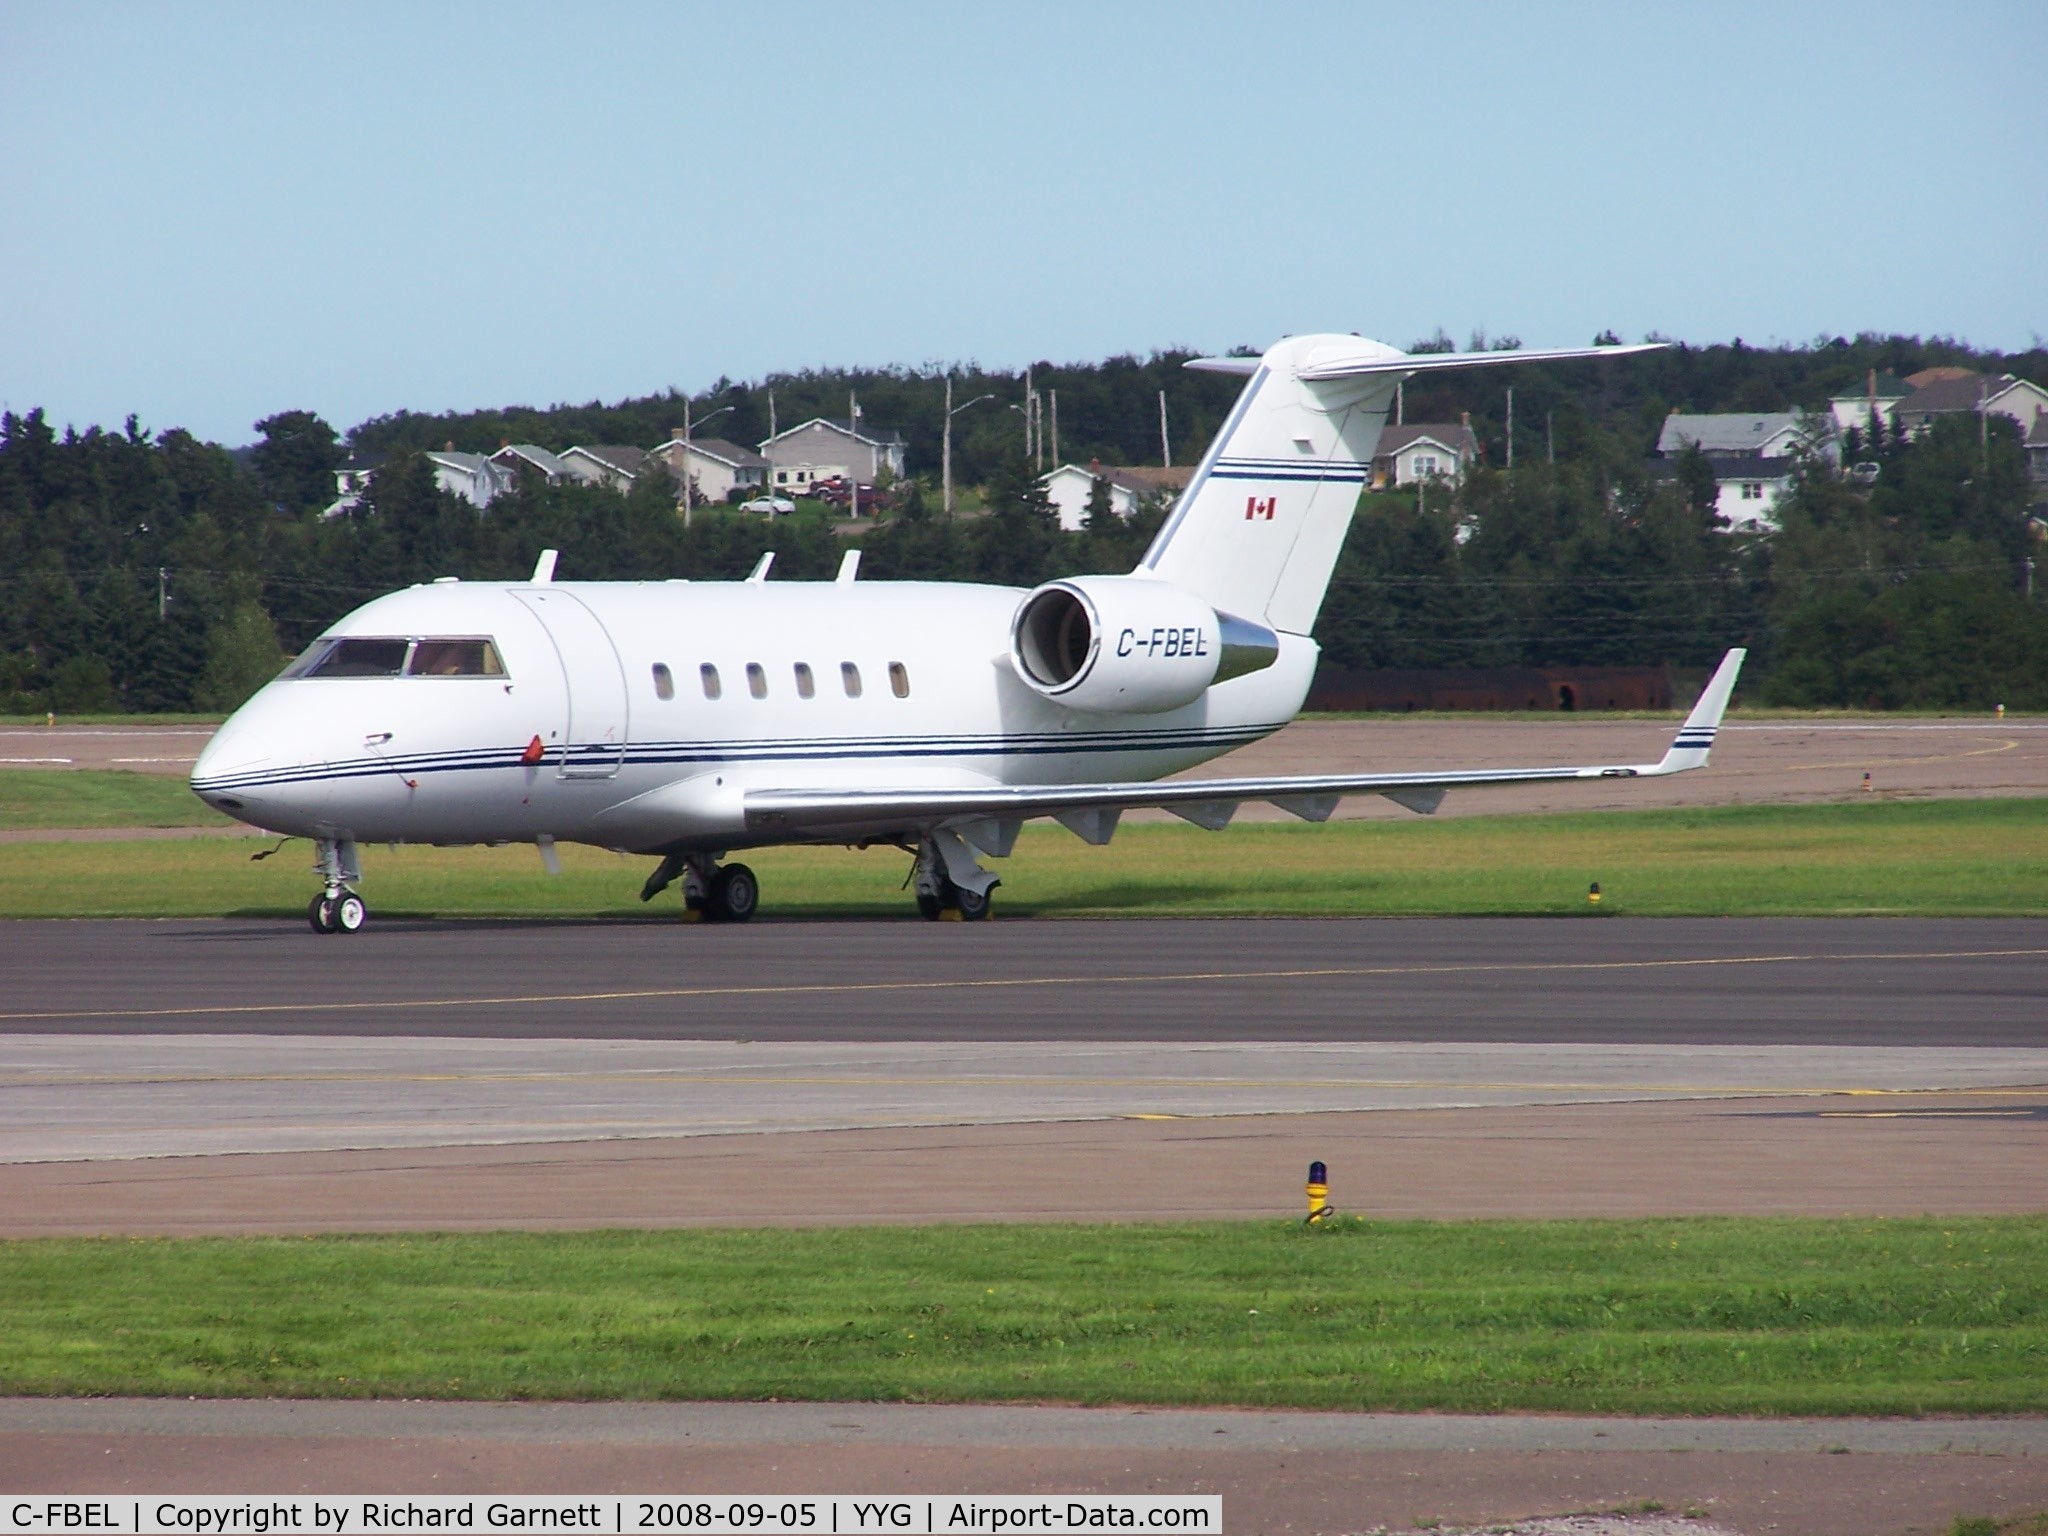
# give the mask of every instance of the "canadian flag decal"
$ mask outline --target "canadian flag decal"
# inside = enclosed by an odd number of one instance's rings
[[[1245,518],[1251,520],[1262,517],[1269,521],[1273,519],[1276,507],[1277,498],[1270,496],[1262,499],[1256,496],[1248,497]]]

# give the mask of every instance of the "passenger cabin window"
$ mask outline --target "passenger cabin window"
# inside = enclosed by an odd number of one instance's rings
[[[745,665],[749,694],[757,700],[766,698],[768,690],[765,671],[760,664],[751,662]]]
[[[800,698],[809,699],[815,696],[815,682],[812,669],[809,664],[799,662],[794,664],[794,674],[796,690]]]
[[[892,691],[895,697],[901,699],[909,697],[910,688],[907,670],[902,662],[890,662],[888,672]]]
[[[859,670],[856,664],[849,662],[842,662],[840,668],[844,692],[848,698],[859,698],[862,693],[862,682]]]
[[[664,701],[673,700],[675,692],[674,681],[671,670],[666,664],[656,663],[652,667],[653,684],[657,698]]]
[[[704,697],[709,700],[716,700],[721,697],[722,687],[718,671],[715,665],[708,663],[700,665],[700,675]]]
[[[468,637],[464,638],[423,638],[415,641],[406,672],[408,676],[461,677],[503,677],[504,670],[493,642],[487,638]]]

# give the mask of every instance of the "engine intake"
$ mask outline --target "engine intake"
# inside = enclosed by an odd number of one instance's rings
[[[1181,588],[1146,577],[1102,576],[1058,580],[1032,591],[1020,604],[1012,624],[1012,666],[1021,680],[1035,691],[1074,709],[1098,712],[1158,713],[1191,703],[1213,684],[1270,666],[1278,655],[1278,637],[1267,628],[1218,612]]]

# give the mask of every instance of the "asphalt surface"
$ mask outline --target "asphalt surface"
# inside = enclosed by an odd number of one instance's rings
[[[732,928],[653,923],[378,922],[356,937],[319,936],[288,920],[17,922],[0,932],[0,1033],[247,1034],[753,1041],[1368,1041],[2022,1047],[2048,1045],[2048,920],[1603,919],[1049,921],[934,925],[888,922],[763,922]]]

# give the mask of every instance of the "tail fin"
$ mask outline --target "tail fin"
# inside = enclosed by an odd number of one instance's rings
[[[1189,367],[1250,375],[1244,391],[1139,568],[1190,590],[1224,612],[1300,636],[1311,632],[1400,380],[1412,372],[1503,363],[1605,356],[1647,348],[1614,347],[1410,356],[1384,344],[1349,335],[1298,336],[1278,343],[1257,359],[1197,359]]]

